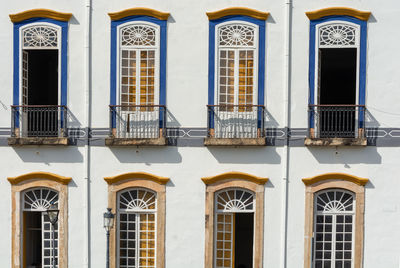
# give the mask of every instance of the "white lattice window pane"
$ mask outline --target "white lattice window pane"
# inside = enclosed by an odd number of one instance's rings
[[[227,190],[220,192],[216,195],[217,211],[226,212],[254,212],[254,194],[246,190],[238,189],[233,189],[231,190]]]
[[[338,23],[331,24],[325,25],[319,28],[319,47],[346,46],[357,46],[356,42],[357,28],[348,24]]]
[[[139,250],[139,268],[155,268],[155,256],[156,258],[155,249],[156,240],[155,227],[155,214],[141,214],[140,219]]]
[[[215,263],[217,268],[231,268],[232,266],[234,249],[233,249],[234,223],[234,214],[228,213],[217,213],[216,215],[217,221],[215,235],[216,236],[215,240],[216,254],[215,259]]]
[[[137,238],[137,232],[136,225],[137,218],[135,214],[124,213],[120,213],[119,216],[119,267],[121,268],[136,267],[136,256],[137,248],[136,250]]]
[[[134,50],[122,50],[121,53],[121,105],[136,105],[136,75],[137,77],[136,70],[137,52]],[[122,109],[127,110],[127,106]]]
[[[124,46],[155,46],[156,44],[156,28],[152,27],[148,25],[130,25],[121,29],[121,33],[120,35],[121,41],[121,45]]]
[[[37,189],[30,190],[24,193],[24,197],[23,201],[24,205],[24,210],[33,211],[43,211],[47,210],[50,206],[51,204],[55,204],[58,205],[58,193],[55,191],[50,189],[44,188],[35,188]]]
[[[156,197],[155,193],[152,192],[147,190],[138,189],[134,189],[134,190],[125,191],[119,195],[119,210],[136,211],[151,210],[155,210],[156,206]]]
[[[352,193],[341,190],[331,190],[317,194],[315,203],[316,205],[314,231],[314,268],[323,267],[335,268],[338,267],[352,267],[353,259],[354,211],[354,196]]]
[[[255,46],[255,27],[249,25],[239,24],[229,24],[219,28],[219,46]]]
[[[54,233],[53,231],[53,227],[49,220],[48,216],[43,213],[42,214],[42,254],[43,268],[53,268],[53,242],[54,244],[54,257],[55,267],[58,267],[58,225],[57,222],[54,226]],[[54,234],[54,239],[53,237]]]
[[[140,52],[140,105],[154,105],[155,83],[155,50],[145,50]]]
[[[235,52],[231,50],[220,50],[219,71],[220,75],[219,80],[219,104],[222,105],[226,104],[230,105],[234,104],[234,96],[235,92],[234,88],[235,84]]]
[[[239,85],[238,94],[238,105],[249,105],[253,104],[253,100],[254,72],[254,50],[240,50],[239,53],[238,85]],[[251,109],[249,106],[247,110]],[[243,111],[244,109],[239,110]]]
[[[54,28],[47,25],[34,25],[23,30],[23,48],[58,48],[58,31]]]

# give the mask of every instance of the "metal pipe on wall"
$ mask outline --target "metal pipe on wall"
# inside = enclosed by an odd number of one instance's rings
[[[90,236],[91,232],[90,227],[90,140],[91,118],[91,53],[90,49],[91,27],[91,18],[92,0],[85,0],[85,7],[86,11],[85,18],[84,45],[84,76],[85,98],[86,113],[85,114],[86,138],[85,151],[84,158],[85,178],[86,182],[83,184],[84,202],[83,214],[84,226],[84,230],[86,233],[84,236],[84,248],[83,265],[82,267],[86,268],[90,267]]]
[[[284,52],[284,101],[283,109],[284,119],[284,126],[286,135],[284,148],[284,152],[282,155],[282,202],[281,211],[282,215],[281,220],[281,258],[280,267],[285,268],[287,267],[287,238],[288,206],[289,170],[290,156],[289,139],[290,135],[289,131],[290,127],[290,116],[291,108],[290,103],[291,81],[291,44],[292,10],[292,0],[285,0],[285,21]]]

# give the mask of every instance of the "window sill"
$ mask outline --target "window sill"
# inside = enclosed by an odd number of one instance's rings
[[[328,146],[326,147],[335,146],[354,146],[358,147],[363,146],[367,146],[367,140],[364,136],[364,138],[306,138],[304,142],[305,146]]]
[[[110,137],[112,138],[106,138],[105,141],[105,145],[108,146],[163,146],[167,145],[167,140],[165,137],[157,138],[116,138]]]
[[[40,145],[44,145],[59,146],[57,145],[65,146],[69,145],[69,138],[67,137],[11,137],[9,138],[8,139],[8,145],[13,146],[19,146]]]
[[[265,146],[266,144],[266,139],[264,138],[214,138],[210,137],[204,139],[204,145],[207,146]]]

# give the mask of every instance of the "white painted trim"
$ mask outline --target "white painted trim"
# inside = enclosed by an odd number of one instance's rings
[[[238,57],[238,50],[243,49],[254,50],[254,59],[253,82],[253,105],[257,105],[258,101],[258,84],[259,50],[259,26],[255,24],[245,21],[237,20],[221,23],[215,26],[215,31],[214,58],[214,102],[217,106],[219,103],[219,80],[220,76],[219,71],[219,55],[220,49],[229,50],[235,50],[235,61],[236,61]],[[241,24],[250,26],[254,27],[254,46],[219,46],[219,28],[230,24]],[[235,75],[235,81],[236,81],[234,86],[235,90],[235,99],[234,104],[238,104],[237,100],[238,98],[238,85],[236,84],[238,80]],[[235,62],[235,68],[239,68],[237,62]],[[235,72],[235,73],[237,76],[237,72]]]
[[[55,24],[44,22],[39,22],[37,23],[32,23],[24,25],[19,28],[19,84],[19,104],[22,105],[22,51],[25,50],[53,50],[57,49],[58,51],[58,105],[62,104],[61,103],[61,76],[62,72],[61,67],[61,48],[62,40],[61,27]],[[23,33],[24,29],[41,25],[42,25],[51,27],[57,29],[57,48],[46,48],[48,47],[32,48],[24,49],[23,44]]]
[[[117,92],[116,101],[117,105],[121,105],[121,76],[120,76],[122,68],[121,60],[120,56],[122,48],[127,49],[133,49],[139,52],[142,50],[155,50],[155,70],[154,93],[154,104],[157,105],[159,104],[160,78],[160,26],[156,24],[145,21],[131,21],[117,26],[117,43],[116,60],[117,64],[116,73]],[[122,28],[130,25],[143,25],[153,27],[156,31],[156,46],[126,46],[122,47],[120,35]],[[139,98],[137,98],[140,93],[140,89],[138,85],[140,79],[136,79],[137,86],[136,95],[136,104]],[[138,72],[138,65],[140,68],[140,64],[138,61],[136,62],[137,74],[140,78],[140,72]],[[137,59],[139,54],[136,53]]]

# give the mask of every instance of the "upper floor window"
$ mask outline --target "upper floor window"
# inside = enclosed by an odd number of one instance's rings
[[[14,23],[14,87],[12,113],[12,136],[17,137],[31,137],[35,136],[48,137],[61,137],[66,136],[67,92],[67,49],[68,21],[72,14],[38,9],[10,15],[11,19]]]
[[[340,11],[338,16],[326,16],[311,20],[310,27],[310,95],[309,104],[310,138],[365,138],[365,81],[366,67],[365,63],[366,53],[366,22],[355,17],[340,16]]]
[[[207,13],[210,19],[209,34],[209,88],[208,111],[209,138],[259,138],[264,136],[264,101],[265,59],[265,21],[269,14],[244,8],[229,8],[224,10]]]
[[[115,138],[148,139],[165,139],[166,69],[166,31],[168,14],[154,10],[136,8],[109,14],[112,20],[111,25],[111,99],[110,111],[111,115],[110,125],[112,140],[116,142]]]

